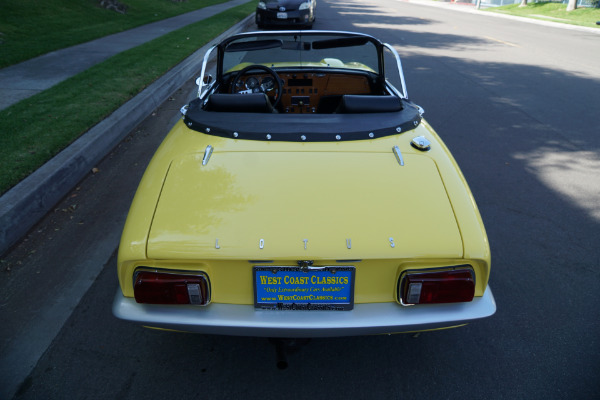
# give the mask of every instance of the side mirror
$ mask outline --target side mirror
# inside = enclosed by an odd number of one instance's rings
[[[203,81],[203,85],[207,85],[213,82],[213,76],[209,74],[209,75],[204,76]],[[200,78],[199,76],[196,80],[196,85],[200,86]]]

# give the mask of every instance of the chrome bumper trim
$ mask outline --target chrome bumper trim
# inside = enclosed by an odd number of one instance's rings
[[[211,304],[205,307],[137,304],[133,298],[125,298],[118,289],[113,305],[113,313],[116,317],[152,327],[207,334],[271,337],[333,337],[407,332],[455,326],[493,315],[496,310],[496,304],[489,286],[482,297],[475,297],[473,302],[437,305],[421,305],[410,307],[403,307],[395,303],[355,304],[353,311],[285,311],[257,310],[251,305]]]

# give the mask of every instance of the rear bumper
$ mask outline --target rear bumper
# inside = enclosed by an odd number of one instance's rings
[[[113,302],[113,313],[116,317],[152,327],[199,333],[242,336],[275,337],[330,337],[393,333],[434,329],[459,325],[493,315],[496,310],[496,304],[489,286],[482,297],[476,297],[472,302],[440,305],[425,305],[406,307],[393,303],[357,304],[352,311],[285,311],[257,310],[251,305],[211,304],[205,307],[137,304],[133,298],[125,298],[119,289]]]

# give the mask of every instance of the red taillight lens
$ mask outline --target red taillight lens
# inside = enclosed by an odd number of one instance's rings
[[[470,269],[456,269],[454,270],[431,272],[409,272],[404,274],[399,285],[399,294],[403,304],[424,304],[445,303],[468,302],[473,300],[475,288],[474,272]]]
[[[150,304],[186,304],[205,305],[210,302],[210,295],[208,279],[205,275],[187,275],[172,273],[165,273],[153,271],[142,271],[136,273],[134,279],[134,293],[136,302]]]

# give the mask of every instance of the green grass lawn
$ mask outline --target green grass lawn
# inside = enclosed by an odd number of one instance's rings
[[[247,3],[183,28],[147,43],[117,55],[39,94],[18,103],[0,112],[0,194],[6,191],[39,167],[100,121],[188,56],[218,35],[246,17],[255,10],[256,2],[252,0]]]
[[[0,68],[29,59],[48,52],[85,42],[115,33],[191,11],[227,1],[228,0],[188,0],[184,2],[174,2],[170,0],[119,0],[128,7],[125,15],[101,8],[98,0],[0,0]]]
[[[581,8],[568,12],[566,10],[567,5],[558,3],[530,3],[525,7],[521,7],[517,4],[509,5],[501,7],[492,7],[485,9],[485,11],[494,12],[543,20],[570,24],[589,27],[600,28],[600,26],[596,25],[596,21],[600,21],[600,8]]]

